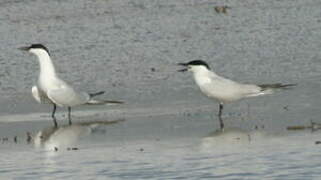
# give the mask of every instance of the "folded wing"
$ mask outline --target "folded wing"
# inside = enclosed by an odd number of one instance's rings
[[[48,96],[49,99],[59,106],[70,106],[70,107],[87,103],[90,99],[90,97],[88,93],[82,92],[77,92],[73,89],[69,87],[64,87],[62,88],[50,90],[47,92]]]

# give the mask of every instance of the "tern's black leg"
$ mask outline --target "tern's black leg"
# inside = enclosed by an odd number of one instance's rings
[[[220,129],[223,130],[224,130],[224,125],[223,120],[221,116],[222,116],[223,104],[221,103],[219,103],[219,112],[218,116],[220,124]]]
[[[68,113],[69,125],[71,125],[72,124],[71,119],[71,107],[68,107]]]
[[[53,104],[53,109],[51,117],[52,117],[54,124],[55,127],[59,127],[58,126],[55,116],[56,108],[56,104]]]

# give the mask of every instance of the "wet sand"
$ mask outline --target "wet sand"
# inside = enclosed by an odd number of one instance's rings
[[[100,1],[71,0],[29,1],[0,1],[0,52],[0,156],[1,164],[0,177],[22,179],[56,178],[73,179],[105,178],[114,179],[160,179],[181,178],[198,179],[202,178],[247,179],[311,179],[320,177],[320,164],[319,131],[313,132],[309,129],[294,131],[287,131],[288,126],[311,126],[310,122],[320,123],[321,87],[320,35],[321,31],[321,4],[318,0],[298,1],[283,0],[279,1],[201,1],[197,0],[181,1],[120,0]],[[39,68],[35,57],[21,52],[16,48],[33,43],[43,43],[49,48],[60,77],[73,84],[76,88],[90,92],[107,91],[101,98],[126,101],[125,106],[84,106],[73,109],[73,119],[75,123],[84,123],[88,126],[49,131],[54,136],[45,138],[50,141],[36,146],[35,138],[40,132],[53,126],[49,114],[52,106],[39,104],[31,97],[31,88],[36,81]],[[298,83],[296,88],[269,96],[249,99],[225,106],[223,118],[230,131],[220,134],[214,133],[218,126],[217,116],[218,104],[204,97],[194,84],[191,74],[177,73],[176,63],[189,61],[193,59],[204,59],[219,74],[238,81],[261,84],[268,83]],[[59,108],[57,116],[59,125],[67,125],[66,110]],[[92,126],[93,122],[108,122],[114,120],[125,120],[116,124]],[[28,141],[27,131],[31,134]]]

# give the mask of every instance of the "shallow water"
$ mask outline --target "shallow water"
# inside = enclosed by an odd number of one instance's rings
[[[167,0],[89,0],[51,0],[44,1],[0,0],[0,144],[0,179],[186,179],[210,179],[216,177],[227,179],[320,179],[320,146],[314,143],[321,140],[320,132],[307,130],[287,131],[287,126],[309,126],[311,121],[320,123],[321,92],[321,40],[321,4],[319,0],[294,1],[290,0],[267,1],[263,0],[224,1],[190,0],[171,1]],[[74,126],[66,126],[66,110],[59,107],[57,115],[61,128],[53,130],[49,114],[52,106],[38,104],[31,96],[31,87],[35,84],[39,68],[35,57],[16,49],[32,43],[43,43],[49,48],[60,77],[71,83],[78,89],[90,92],[107,91],[100,98],[126,101],[124,106],[90,106],[74,107],[72,115]],[[177,73],[176,63],[189,61],[193,59],[205,59],[217,73],[241,82],[266,83],[298,83],[297,87],[288,91],[278,92],[270,96],[254,98],[226,105],[223,116],[227,129],[223,134],[214,131],[219,127],[216,115],[218,104],[202,95],[188,73]],[[217,14],[213,8],[223,5],[230,6],[226,14]],[[27,131],[34,138],[27,143]],[[16,135],[17,143],[13,142]]]
[[[9,142],[1,142],[1,177],[11,179],[54,179],[58,178],[73,179],[186,179],[203,179],[217,178],[232,179],[318,179],[321,175],[321,165],[320,160],[321,146],[314,143],[320,140],[320,132],[302,131],[294,132],[272,133],[263,129],[255,130],[246,130],[238,128],[228,128],[223,132],[214,132],[209,125],[212,119],[192,116],[181,118],[163,115],[147,118],[134,118],[126,120],[120,120],[110,124],[106,123],[111,121],[82,121],[82,124],[75,124],[71,126],[62,126],[57,129],[51,127],[28,129],[35,136],[31,143],[27,144],[25,135],[18,136],[16,144],[10,136]],[[39,122],[28,122],[34,124]],[[19,126],[18,121],[15,127]],[[1,128],[6,128],[5,124]]]

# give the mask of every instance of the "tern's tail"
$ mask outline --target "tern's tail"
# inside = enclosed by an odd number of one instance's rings
[[[99,100],[91,99],[85,104],[92,105],[96,105],[111,104],[122,104],[125,103],[121,101],[107,100]],[[90,98],[100,95],[104,94],[105,92],[106,91],[102,91],[95,93],[91,93],[89,94]]]
[[[277,83],[275,84],[264,84],[258,85],[261,89],[261,91],[264,91],[278,89],[286,89],[284,90],[290,89],[298,84],[285,84]]]
[[[121,101],[107,100],[97,100],[91,99],[85,104],[92,105],[96,105],[111,104],[123,104],[125,103]]]

